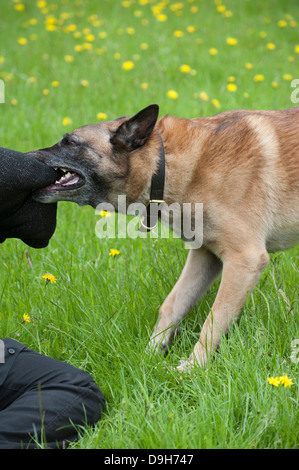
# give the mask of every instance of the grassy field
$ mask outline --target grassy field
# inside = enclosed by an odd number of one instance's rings
[[[87,428],[74,448],[134,449],[251,448],[298,448],[298,364],[290,358],[292,341],[299,339],[298,322],[299,248],[272,255],[270,264],[244,307],[240,319],[223,342],[214,360],[206,370],[197,370],[191,375],[182,375],[168,367],[177,365],[180,358],[189,356],[217,292],[218,280],[183,322],[181,332],[165,360],[144,354],[161,303],[177,280],[188,252],[180,240],[145,240],[97,239],[94,228],[99,217],[91,207],[80,208],[72,203],[60,203],[58,213],[57,231],[45,250],[33,250],[17,240],[7,240],[0,249],[0,337],[11,337],[42,353],[70,363],[91,373],[105,396],[107,403],[106,413],[94,429]],[[0,126],[1,146],[26,151],[52,145],[66,132],[82,125],[132,114],[148,104],[160,103],[160,114],[176,114],[182,117],[207,116],[230,109],[279,109],[291,107],[292,80],[299,77],[299,6],[297,0],[262,2],[257,0],[195,1],[107,0],[17,1],[5,0],[0,5],[0,77],[5,87],[5,103],[0,104]],[[284,374],[293,379],[293,385],[287,388],[270,385],[266,378]],[[48,285],[41,276],[46,273],[52,273],[58,281]],[[110,248],[120,250],[115,257],[109,256]]]

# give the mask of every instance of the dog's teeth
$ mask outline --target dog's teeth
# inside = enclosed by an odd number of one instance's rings
[[[53,167],[53,168],[56,172],[58,169],[58,167]]]

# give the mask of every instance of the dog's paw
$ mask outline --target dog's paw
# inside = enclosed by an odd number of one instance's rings
[[[159,341],[158,342],[157,337],[153,337],[149,342],[145,350],[147,354],[152,354],[156,355],[161,354],[166,354],[168,350],[168,345],[165,339],[161,340],[163,341]]]

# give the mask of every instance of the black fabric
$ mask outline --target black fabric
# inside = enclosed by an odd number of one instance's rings
[[[105,401],[101,392],[90,375],[66,363],[41,355],[29,349],[17,341],[4,338],[5,362],[0,363],[0,449],[39,448],[37,441],[49,448],[62,448],[78,438],[78,430],[85,424],[95,424],[100,418],[105,406]]]
[[[48,166],[34,157],[18,152],[0,147],[0,244],[7,238],[19,238],[28,245],[35,248],[42,248],[48,245],[49,241],[55,230],[56,226],[56,220],[57,204],[42,204],[35,201],[31,198],[32,191],[43,188],[55,182],[58,178],[58,173]]]

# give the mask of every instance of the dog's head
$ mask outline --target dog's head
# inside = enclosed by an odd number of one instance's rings
[[[123,117],[112,121],[84,126],[64,135],[60,141],[51,147],[43,149],[30,153],[58,171],[61,176],[54,184],[38,191],[33,194],[34,199],[40,202],[49,203],[60,201],[72,201],[82,205],[90,205],[95,207],[102,202],[115,202],[115,195],[124,194],[130,199],[135,200],[155,169],[154,163],[150,157],[156,147],[154,128],[158,117],[159,105],[153,104],[142,110],[132,118]],[[130,180],[131,194],[128,194],[128,184]]]

